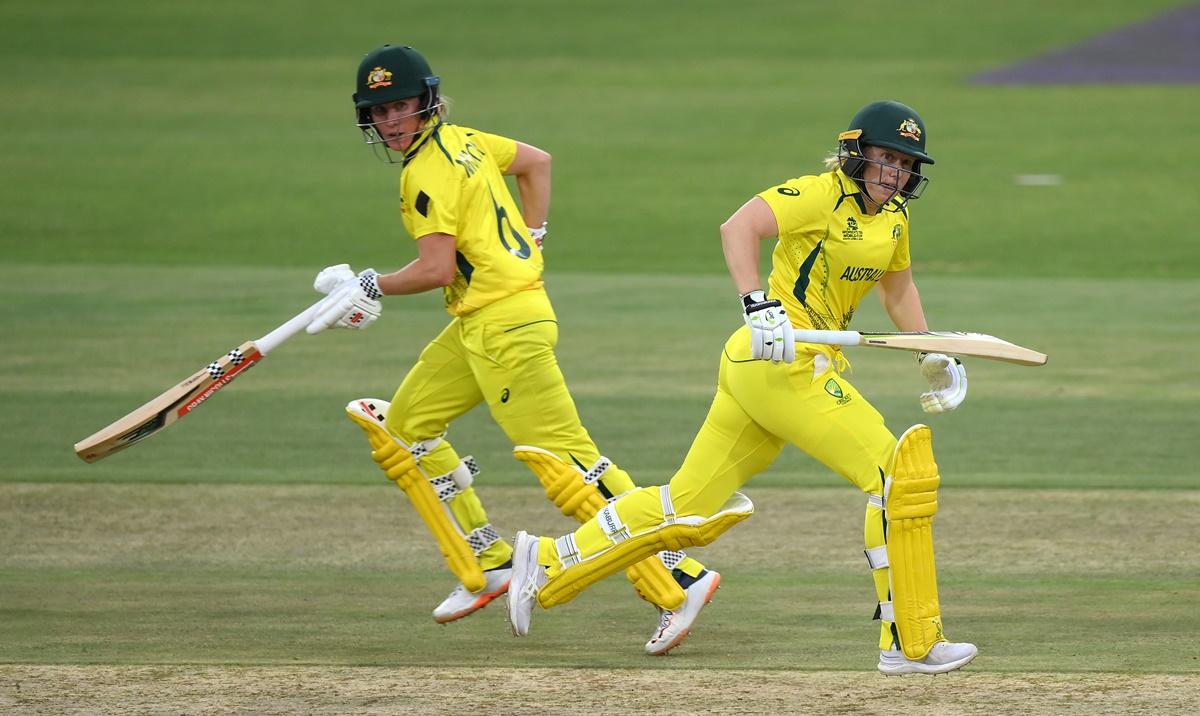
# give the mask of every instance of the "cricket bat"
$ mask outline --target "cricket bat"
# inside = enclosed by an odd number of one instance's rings
[[[983,358],[1030,366],[1044,365],[1048,359],[1047,355],[1009,342],[993,336],[979,333],[930,331],[922,332],[885,332],[875,333],[851,331],[805,330],[794,330],[795,341],[801,342],[843,346],[864,346],[933,353],[941,353]]]
[[[322,299],[269,333],[256,340],[248,341],[215,360],[180,383],[125,416],[74,445],[75,453],[86,462],[92,463],[132,446],[174,424],[209,399],[212,395],[259,362],[264,356],[307,326],[325,301]]]

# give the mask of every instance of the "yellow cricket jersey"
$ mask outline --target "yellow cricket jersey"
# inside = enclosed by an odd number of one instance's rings
[[[778,241],[772,253],[772,269],[768,281],[768,296],[781,300],[795,327],[846,331],[860,301],[886,272],[905,270],[910,264],[907,208],[896,211],[894,201],[875,215],[865,213],[858,185],[839,170],[819,175],[796,178],[757,194],[772,208],[778,225]]]
[[[454,282],[444,289],[446,309],[453,316],[465,315],[515,293],[542,287],[543,260],[541,252],[529,236],[527,227],[502,175],[516,157],[515,140],[438,121],[406,151],[400,186],[403,224],[414,240],[436,232],[455,236],[457,272]]]

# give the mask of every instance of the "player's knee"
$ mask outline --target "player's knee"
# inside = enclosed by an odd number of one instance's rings
[[[410,417],[394,406],[389,409],[384,426],[390,434],[394,436],[407,445],[414,445],[437,440],[445,435],[447,426],[444,421],[432,421],[427,419]]]

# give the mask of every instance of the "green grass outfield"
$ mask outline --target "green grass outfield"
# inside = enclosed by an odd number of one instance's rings
[[[970,75],[1146,18],[1178,2],[857,3],[853,11],[828,3],[444,3],[416,8],[382,3],[96,3],[10,1],[0,7],[0,574],[0,712],[510,713],[881,712],[899,699],[932,713],[1184,713],[1200,695],[1200,585],[1194,513],[1199,505],[1200,246],[1192,237],[1200,99],[1194,86],[986,87],[965,83]],[[872,591],[860,550],[862,495],[793,449],[746,488],[760,513],[701,554],[726,580],[689,640],[666,660],[641,656],[656,614],[613,579],[561,609],[536,615],[530,639],[512,640],[499,608],[442,628],[428,614],[453,584],[402,495],[382,479],[341,407],[356,396],[388,397],[421,348],[446,322],[436,295],[391,300],[371,331],[297,337],[178,426],[94,466],[79,462],[70,446],[244,341],[262,335],[312,301],[311,276],[328,263],[395,269],[415,254],[395,211],[396,173],[359,145],[348,102],[358,57],[389,40],[424,49],[455,101],[453,119],[540,145],[556,156],[547,281],[561,321],[559,357],[586,424],[604,451],[646,484],[668,479],[705,415],[722,340],[739,322],[715,227],[751,194],[814,169],[856,108],[892,96],[918,107],[928,122],[933,182],[913,211],[914,268],[934,327],[992,333],[1051,354],[1041,369],[970,360],[971,396],[955,414],[926,417],[916,403],[923,384],[907,353],[851,349],[852,379],[899,431],[916,421],[932,424],[944,488],[937,535],[943,605],[950,636],[979,643],[979,660],[950,678],[885,680],[874,672]],[[449,438],[481,462],[480,490],[501,532],[568,530],[482,410],[454,425]],[[883,312],[868,298],[853,327],[885,330]],[[1060,186],[1018,186],[1018,174],[1060,174]]]

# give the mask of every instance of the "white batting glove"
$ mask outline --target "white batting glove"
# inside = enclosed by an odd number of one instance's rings
[[[547,226],[548,222],[543,222],[541,226],[529,228],[529,232],[531,237],[538,247],[540,249],[542,249],[544,240],[547,233]]]
[[[313,284],[314,289],[320,293],[328,295],[338,286],[347,281],[356,278],[356,274],[352,270],[348,264],[337,264],[339,265],[330,266],[322,270],[316,277]]]
[[[921,371],[930,386],[930,391],[921,395],[920,400],[922,408],[926,413],[939,413],[952,411],[964,401],[967,393],[968,382],[965,368],[959,359],[938,353],[922,353],[917,355]]]
[[[745,320],[750,329],[752,354],[755,359],[789,363],[795,360],[795,349],[794,331],[786,312],[779,300],[768,300],[762,290],[755,290],[741,296]]]
[[[352,280],[346,281],[332,291],[322,307],[306,328],[307,334],[315,334],[332,327],[362,329],[366,328],[381,315],[382,305],[376,298],[382,295],[378,287],[377,275],[373,269],[367,269]]]

